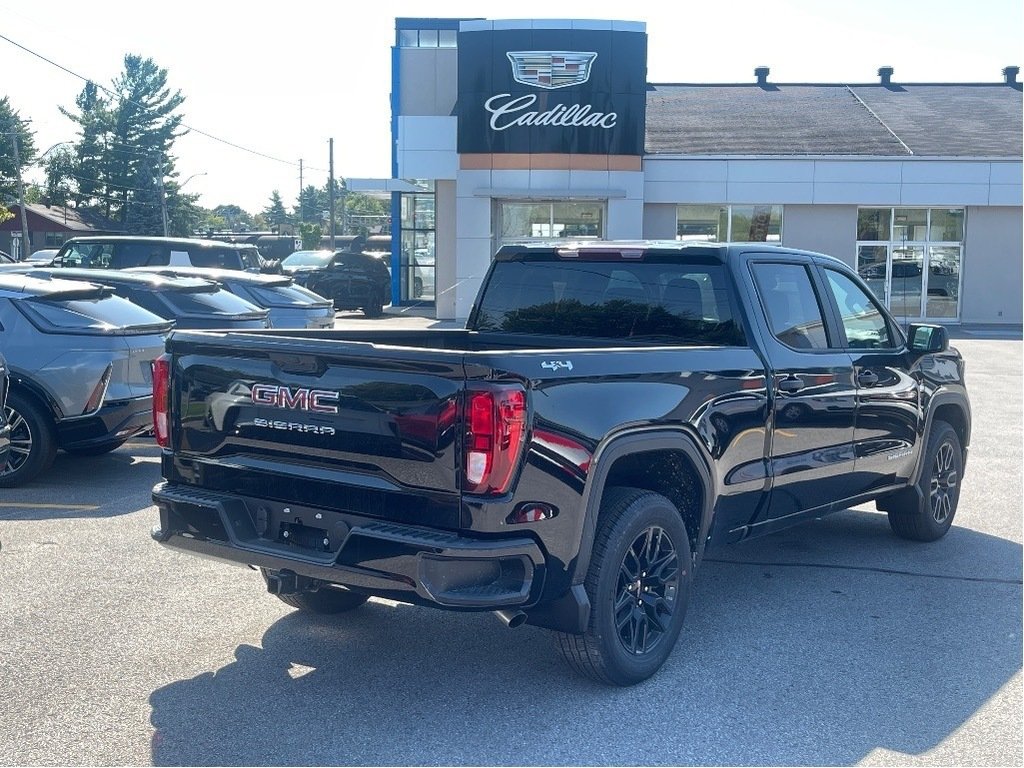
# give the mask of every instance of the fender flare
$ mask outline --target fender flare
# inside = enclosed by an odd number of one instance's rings
[[[63,412],[56,400],[51,395],[46,388],[20,370],[11,367],[9,377],[9,389],[21,389],[27,392],[44,406],[50,414],[55,423],[64,418]]]
[[[920,480],[924,467],[924,455],[928,440],[930,436],[935,413],[939,407],[946,405],[953,405],[959,408],[964,415],[966,427],[966,441],[962,448],[966,450],[969,444],[972,422],[969,402],[964,394],[954,391],[944,390],[936,393],[929,400],[921,442],[922,449],[919,453],[915,469],[912,475],[911,484],[916,486]]]
[[[693,555],[696,563],[702,555],[713,515],[715,490],[710,462],[696,439],[685,429],[657,428],[652,430],[634,430],[616,435],[600,445],[595,452],[583,496],[584,516],[578,557],[572,581],[573,585],[583,584],[588,571],[596,532],[601,502],[609,472],[618,459],[634,454],[664,450],[678,450],[684,453],[695,468],[703,493],[703,503],[700,526]]]

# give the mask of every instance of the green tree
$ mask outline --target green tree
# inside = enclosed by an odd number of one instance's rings
[[[326,209],[328,205],[325,191],[317,188],[313,185],[306,185],[301,191],[294,210],[295,217],[301,223],[319,223],[321,219],[321,211]]]
[[[44,164],[46,181],[42,193],[43,199],[52,205],[65,206],[75,194],[77,188],[75,171],[77,166],[75,155],[72,151],[64,147],[60,147],[47,155]]]
[[[263,215],[269,224],[272,230],[276,232],[280,230],[282,226],[290,221],[282,201],[279,191],[275,189],[272,193],[268,206],[263,211]]]
[[[0,224],[8,220],[14,216],[14,214],[2,204],[0,204]]]
[[[48,168],[47,184],[58,185],[64,181],[77,190],[74,196],[76,206],[100,206],[109,214],[112,196],[108,194],[107,182],[104,177],[109,164],[107,146],[111,133],[112,114],[109,101],[95,83],[89,81],[76,99],[77,112],[59,106],[60,111],[79,126],[79,140],[75,148],[75,161],[70,172],[65,166],[53,170],[62,172],[71,179],[55,177],[51,180]]]
[[[35,147],[32,133],[28,130],[27,123],[10,104],[6,96],[0,99],[0,202],[17,202],[17,179],[32,162],[35,156]],[[15,163],[13,140],[16,134],[18,142],[19,165]]]
[[[309,223],[299,223],[299,231],[302,243],[302,248],[306,250],[315,250],[320,248],[320,244],[322,240],[322,228],[319,224]]]

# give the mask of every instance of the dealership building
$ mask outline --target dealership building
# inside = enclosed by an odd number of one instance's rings
[[[574,239],[646,239],[780,244],[834,255],[854,267],[901,321],[927,320],[966,325],[1022,323],[1022,96],[1017,67],[1007,67],[987,83],[903,83],[891,67],[879,67],[876,80],[858,83],[774,83],[768,67],[757,67],[748,83],[647,83],[645,24],[630,21],[401,19],[396,20],[396,44],[392,52],[392,178],[376,186],[393,192],[392,268],[394,305],[432,305],[439,319],[465,319],[495,251],[504,243]]]

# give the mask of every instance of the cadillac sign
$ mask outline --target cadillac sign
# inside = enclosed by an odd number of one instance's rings
[[[646,96],[646,36],[644,32],[601,30],[506,29],[460,31],[458,39],[458,149],[460,153],[566,153],[642,155]]]

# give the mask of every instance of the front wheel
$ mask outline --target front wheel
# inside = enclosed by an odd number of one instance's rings
[[[903,494],[888,505],[888,517],[891,529],[898,537],[919,541],[934,541],[945,535],[951,526],[957,507],[963,470],[963,453],[958,434],[952,426],[945,421],[935,420],[932,425],[923,458],[924,464],[916,492]]]
[[[681,630],[692,583],[692,559],[688,534],[679,512],[670,500],[656,493],[632,488],[610,488],[604,493],[591,563],[584,585],[591,604],[589,623],[583,634],[556,633],[556,642],[564,658],[576,671],[599,682],[623,686],[635,684],[653,675],[670,655]]]

